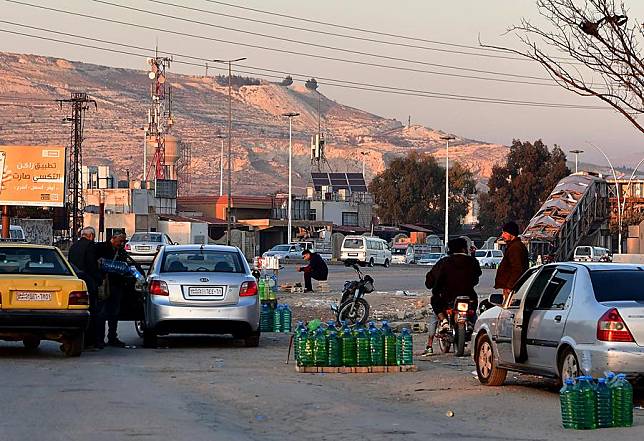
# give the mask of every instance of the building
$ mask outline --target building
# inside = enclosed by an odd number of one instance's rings
[[[373,222],[373,198],[368,192],[362,173],[313,173],[311,182],[307,187],[307,198],[310,202],[310,220],[328,222],[338,226],[349,227],[370,228]]]

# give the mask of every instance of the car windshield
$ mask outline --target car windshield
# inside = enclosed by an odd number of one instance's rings
[[[589,256],[591,255],[591,251],[590,247],[578,247],[575,252],[576,255],[581,256]]]
[[[363,239],[345,239],[344,244],[343,243],[344,248],[353,249],[358,249],[363,248],[364,244],[363,243]]]
[[[234,252],[196,249],[194,250],[179,250],[166,252],[163,257],[163,261],[161,267],[161,272],[213,272],[236,273],[245,273],[245,267],[239,254]]]
[[[485,257],[486,253],[486,251],[476,251],[475,253],[475,257]]]
[[[392,251],[392,254],[397,255],[402,255],[406,254],[406,248],[394,248],[390,251]]]
[[[290,250],[290,246],[286,245],[279,245],[272,248],[272,251],[288,251]]]
[[[55,249],[39,248],[7,247],[0,247],[0,274],[50,275],[71,276],[72,274],[69,267],[59,253]]]
[[[595,270],[590,273],[596,300],[600,302],[633,301],[644,302],[644,270],[634,269],[632,270]]]
[[[140,233],[136,233],[131,237],[130,242],[148,242],[161,243],[162,241],[162,236],[159,234],[150,234]]]

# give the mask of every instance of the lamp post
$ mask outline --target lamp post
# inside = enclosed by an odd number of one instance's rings
[[[232,180],[231,173],[231,155],[232,133],[232,63],[242,61],[246,59],[245,57],[229,60],[218,60],[220,59],[212,60],[215,62],[228,64],[228,93],[229,97],[228,104],[228,172],[227,207],[227,245],[231,245],[231,184]]]
[[[441,139],[446,141],[446,163],[445,170],[446,174],[445,179],[445,221],[444,230],[445,228],[444,242],[445,250],[447,250],[447,245],[449,238],[449,180],[449,141],[455,139],[455,137],[450,135],[442,136]]]
[[[622,228],[621,203],[620,190],[615,170],[610,160],[603,150],[597,146],[591,143],[587,143],[599,151],[604,157],[608,163],[611,170],[614,178],[617,198],[617,202],[618,230],[618,254],[622,254]]]
[[[223,180],[224,168],[223,164],[224,158],[224,140],[226,137],[226,135],[218,134],[216,137],[221,140],[220,166],[220,174],[219,195],[223,197]]]
[[[300,114],[296,112],[288,112],[281,115],[287,117],[289,121],[289,159],[288,163],[289,167],[288,178],[288,221],[287,242],[290,244],[292,241],[292,119]]]
[[[585,152],[582,150],[577,149],[575,150],[570,150],[570,153],[573,153],[575,156],[575,173],[578,173],[578,155]]]
[[[362,151],[360,153],[362,156],[362,172],[363,178],[365,177],[366,167],[366,156],[368,156],[370,152]]]

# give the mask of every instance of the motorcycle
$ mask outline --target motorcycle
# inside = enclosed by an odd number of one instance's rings
[[[367,322],[370,308],[368,302],[364,299],[364,295],[374,291],[374,281],[372,277],[368,275],[363,275],[358,265],[352,263],[351,267],[357,272],[358,280],[350,281],[345,282],[340,303],[332,305],[331,308],[336,316],[336,322],[340,323],[345,320],[349,325],[355,325],[362,326]]]
[[[449,329],[439,332],[437,335],[441,352],[448,353],[453,344],[456,356],[463,356],[466,344],[471,338],[476,318],[476,312],[474,308],[474,302],[468,297],[462,296],[456,298],[453,307],[446,310],[447,319],[449,323]]]

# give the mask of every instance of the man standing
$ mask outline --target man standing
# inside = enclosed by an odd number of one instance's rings
[[[118,339],[117,330],[122,298],[124,293],[126,281],[124,276],[116,273],[107,273],[107,298],[104,303],[104,318],[108,324],[107,345],[110,346],[123,348],[127,345]],[[127,262],[127,256],[124,247],[126,237],[125,233],[117,233],[112,236],[110,240],[101,244],[101,249],[98,256],[107,260],[114,260],[122,262]],[[105,335],[104,322],[102,322],[101,336]]]
[[[529,267],[529,261],[528,250],[519,238],[519,227],[515,222],[511,221],[502,226],[503,231],[501,236],[506,243],[506,247],[503,258],[498,268],[495,280],[495,288],[503,290],[504,301],[506,300],[516,282]]]
[[[86,343],[88,347],[94,346],[97,350],[104,348],[104,326],[101,322],[102,318],[102,303],[98,298],[98,291],[103,282],[103,276],[100,271],[98,265],[98,258],[95,240],[95,231],[93,227],[86,227],[81,230],[79,239],[69,248],[69,260],[78,270],[82,271],[81,278],[85,281],[88,291],[90,306],[90,322],[87,334]]]
[[[307,249],[302,252],[303,257],[308,263],[308,265],[303,267],[298,268],[298,272],[304,272],[305,290],[304,292],[312,292],[312,279],[320,281],[326,281],[328,276],[328,267],[324,261],[318,253],[314,253]]]

